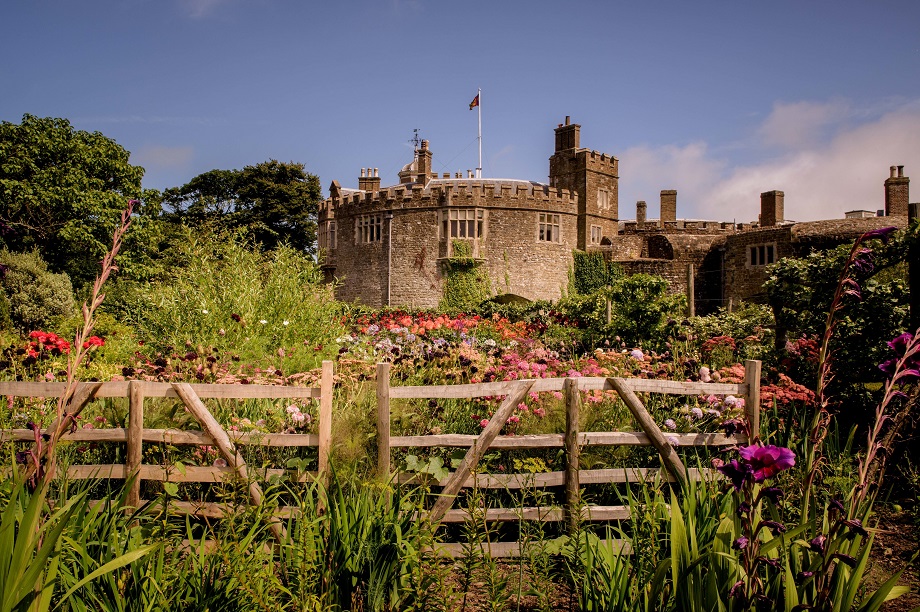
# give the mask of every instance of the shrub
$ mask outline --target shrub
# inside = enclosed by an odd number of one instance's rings
[[[5,250],[0,253],[0,259],[7,268],[5,274],[0,282],[9,305],[9,318],[13,326],[22,331],[52,327],[57,320],[69,314],[74,306],[73,289],[69,277],[65,274],[56,274],[49,271],[47,265],[37,251],[15,254]]]

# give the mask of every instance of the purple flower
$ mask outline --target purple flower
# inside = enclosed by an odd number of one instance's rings
[[[754,481],[759,483],[770,477],[795,465],[795,456],[793,451],[787,448],[770,445],[760,446],[754,445],[740,448],[739,452],[744,460],[751,466]]]
[[[908,332],[904,332],[887,343],[890,348],[896,352],[899,356],[903,356],[907,348],[913,339],[913,335]]]
[[[833,559],[838,559],[846,564],[851,567],[856,567],[856,559],[852,556],[841,553],[835,553],[830,557]]]
[[[746,536],[741,536],[736,539],[732,545],[734,549],[738,550],[742,550],[746,548],[749,544],[749,540]]]
[[[751,505],[748,501],[743,501],[739,506],[737,510],[738,517],[741,517],[751,512]]]
[[[850,520],[844,520],[840,523],[850,528],[854,534],[863,536],[867,536],[868,534],[866,530],[862,525],[860,520],[856,519],[852,519]]]
[[[814,576],[814,572],[812,571],[803,571],[798,574],[798,577],[800,580],[810,578]]]
[[[773,504],[777,504],[784,496],[784,492],[778,487],[765,487],[760,491],[759,497],[770,499]]]
[[[824,534],[820,534],[812,539],[809,543],[813,550],[823,554],[824,552],[827,538]]]
[[[763,527],[766,527],[777,533],[785,533],[787,530],[783,524],[776,521],[768,520],[762,520],[759,526],[758,530]]]
[[[730,479],[736,491],[740,491],[743,484],[750,474],[751,470],[750,465],[743,463],[739,463],[738,459],[734,459],[729,462],[717,467],[718,471]]]
[[[841,501],[835,498],[832,498],[829,505],[831,509],[836,510],[840,512],[845,512],[845,509]]]
[[[744,597],[744,592],[745,584],[743,580],[738,580],[731,588],[729,592],[729,598]]]
[[[890,227],[881,228],[869,231],[863,234],[860,239],[862,241],[872,239],[881,239],[886,245],[890,238],[891,234],[897,231],[897,227]]]

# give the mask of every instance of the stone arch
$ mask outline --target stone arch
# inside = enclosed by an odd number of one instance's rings
[[[657,259],[674,260],[674,249],[669,239],[663,235],[654,235],[649,237],[647,242],[648,258]]]

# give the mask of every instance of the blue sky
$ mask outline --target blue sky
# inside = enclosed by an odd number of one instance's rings
[[[646,200],[654,218],[661,189],[678,189],[678,217],[748,221],[756,219],[761,191],[785,190],[787,218],[802,220],[841,217],[845,210],[883,208],[882,185],[890,165],[900,165],[920,183],[920,1],[748,1],[558,2],[393,0],[316,2],[285,0],[15,0],[0,9],[6,28],[0,43],[0,120],[19,122],[24,113],[69,118],[76,128],[105,133],[131,152],[131,161],[146,168],[144,187],[174,187],[207,170],[237,168],[269,159],[302,162],[327,187],[333,179],[355,188],[361,167],[379,167],[384,185],[396,183],[399,168],[411,160],[413,128],[430,141],[436,171],[465,171],[477,166],[476,112],[467,109],[478,88],[482,89],[484,176],[546,181],[554,127],[568,115],[582,126],[581,144],[620,158],[620,218],[635,218],[635,200]]]

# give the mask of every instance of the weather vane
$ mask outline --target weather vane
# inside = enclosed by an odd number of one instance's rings
[[[417,128],[413,130],[413,138],[410,139],[409,142],[413,143],[416,151],[420,148],[421,140],[419,134],[420,130]]]

